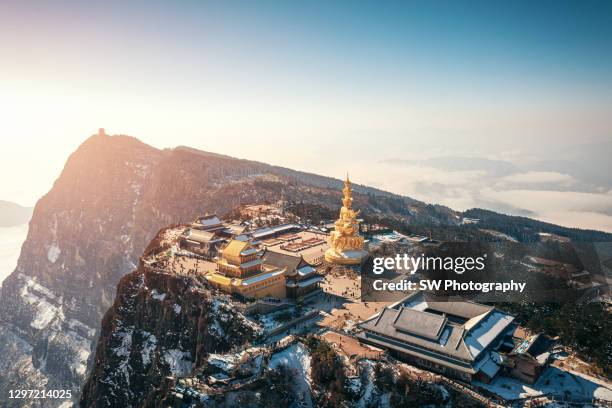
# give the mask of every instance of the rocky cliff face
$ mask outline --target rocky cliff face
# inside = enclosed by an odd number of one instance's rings
[[[245,318],[241,311],[241,305],[235,303],[227,296],[212,292],[196,278],[176,275],[146,268],[141,264],[137,271],[126,276],[119,282],[116,300],[103,318],[100,339],[97,347],[94,368],[84,388],[81,403],[81,407],[139,407],[154,406],[154,401],[159,399],[162,381],[167,375],[184,376],[190,374],[194,366],[200,366],[209,352],[227,352],[234,347],[242,346],[258,337],[262,332],[261,327]]]
[[[37,203],[16,269],[3,283],[0,301],[0,354],[12,355],[14,359],[1,359],[0,367],[4,374],[0,383],[1,399],[8,395],[8,389],[34,388],[71,389],[76,392],[85,378],[91,347],[102,311],[111,304],[118,279],[136,265],[135,249],[141,250],[153,226],[137,225],[137,213],[142,194],[141,187],[151,178],[151,169],[161,158],[160,153],[132,138],[119,137],[111,141],[104,137],[94,136],[82,145],[69,159],[61,175],[50,192]],[[12,400],[6,404],[56,405],[52,402],[31,402]]]
[[[131,137],[96,135],[91,137],[70,156],[62,173],[49,193],[39,200],[35,208],[16,269],[3,283],[0,301],[0,355],[12,357],[0,359],[0,403],[4,406],[58,406],[58,401],[7,400],[8,390],[26,388],[71,389],[76,399],[88,373],[101,318],[113,303],[117,282],[135,268],[146,245],[163,226],[190,221],[196,216],[208,212],[225,213],[239,204],[284,199],[309,202],[337,207],[340,194],[338,180],[185,148],[157,150]],[[357,206],[372,212],[440,224],[455,222],[453,212],[445,208],[432,206],[358,185],[355,195]]]

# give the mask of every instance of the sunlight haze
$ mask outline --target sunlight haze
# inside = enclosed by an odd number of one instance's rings
[[[3,51],[0,97],[3,125],[0,198],[31,206],[50,189],[69,155],[101,126],[110,134],[128,134],[158,148],[186,146],[340,178],[349,170],[354,181],[461,210],[477,206],[566,225],[612,231],[612,180],[609,157],[612,153],[612,34],[611,13],[558,5],[553,9],[528,3],[492,5],[472,15],[449,1],[446,13],[433,13],[426,2],[351,5],[339,2],[314,5],[285,3],[255,9],[248,3],[220,4],[192,2],[179,11],[162,2],[133,3],[111,2],[102,5],[62,2],[7,2],[0,4],[0,45]]]

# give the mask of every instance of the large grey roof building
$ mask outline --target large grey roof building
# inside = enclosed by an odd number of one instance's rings
[[[514,317],[492,307],[471,302],[429,302],[423,293],[417,292],[390,308],[386,308],[379,314],[372,317],[360,325],[362,332],[357,335],[361,341],[387,349],[397,358],[467,381],[477,378],[486,381],[492,379],[500,369],[501,356],[497,351],[505,343],[512,344],[512,335],[514,328]]]

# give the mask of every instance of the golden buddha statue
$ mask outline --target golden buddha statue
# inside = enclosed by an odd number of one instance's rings
[[[367,258],[368,254],[364,249],[364,239],[359,234],[359,223],[357,219],[359,212],[351,209],[353,200],[352,195],[351,183],[347,174],[344,184],[343,192],[344,196],[342,200],[343,203],[338,220],[335,223],[334,231],[331,232],[329,239],[330,248],[326,251],[325,256],[326,261],[336,264],[345,265],[355,265],[360,264]]]

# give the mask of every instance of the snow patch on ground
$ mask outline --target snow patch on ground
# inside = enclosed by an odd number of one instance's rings
[[[91,352],[90,347],[90,340],[71,330],[66,330],[55,335],[60,337],[60,341],[67,346],[70,351],[70,357],[69,366],[72,372],[84,379],[87,369],[87,363]]]
[[[63,312],[64,308],[69,308],[69,305],[62,302],[62,298],[57,295],[28,276],[21,273],[17,276],[23,283],[19,293],[24,302],[29,305],[33,313],[29,326],[39,331],[53,326],[54,330],[50,333],[49,341],[66,352],[65,360],[70,370],[76,378],[84,379],[87,369],[87,362],[91,352],[91,340],[95,334],[95,330],[75,319],[66,319]],[[62,331],[54,329],[62,327]],[[46,362],[42,361],[43,367]]]
[[[600,398],[608,401],[612,401],[612,386],[598,379],[582,374],[564,370],[557,367],[552,366],[545,369],[536,383],[531,385],[522,382],[516,379],[499,375],[489,384],[477,382],[476,385],[495,393],[503,398],[508,400],[551,393],[559,395],[566,394],[569,398],[580,399],[585,399]]]
[[[53,319],[56,315],[57,309],[45,301],[41,301],[37,306],[38,310],[36,314],[34,319],[30,322],[30,326],[36,329],[41,330],[45,328]]]
[[[173,308],[175,313],[178,314],[180,314],[181,310],[181,306],[177,304],[174,304]]]
[[[24,286],[22,286],[20,293],[21,298],[28,304],[33,306],[34,311],[34,315],[30,325],[33,329],[41,330],[48,326],[58,313],[60,308],[49,302],[49,300],[53,301],[56,297],[50,290],[37,283],[32,279],[24,275],[20,275],[20,278],[24,279]]]
[[[47,256],[48,261],[52,264],[56,262],[59,257],[61,253],[61,249],[60,249],[55,242],[48,247]]]
[[[363,393],[356,405],[357,407],[364,408],[368,406],[374,394],[375,388],[375,382],[374,363],[368,360],[363,363],[364,365],[363,371],[364,381],[366,382]]]
[[[298,393],[303,396],[305,404],[308,408],[313,406],[310,387],[311,381],[310,371],[311,367],[311,358],[305,346],[301,343],[297,343],[278,353],[275,353],[270,360],[269,368],[274,369],[284,365],[294,377],[294,384]]]
[[[187,375],[191,372],[192,368],[191,356],[189,352],[185,352],[177,349],[167,350],[164,354],[164,358],[165,362],[169,365],[171,372],[176,376],[183,376]]]
[[[52,291],[38,283],[32,277],[22,274],[24,273],[19,273],[18,276],[20,280],[22,280],[29,290],[37,292],[52,300],[56,300],[56,295]]]
[[[42,389],[46,388],[49,379],[40,369],[33,366],[33,360],[32,355],[33,347],[6,326],[0,326],[0,377],[4,380],[12,377],[19,378],[19,386],[25,389]]]
[[[44,329],[52,321],[55,316],[56,309],[48,303],[44,302],[40,302],[38,305],[38,313],[36,313],[36,317],[30,322],[30,326],[38,330]]]
[[[120,358],[118,369],[123,375],[128,386],[129,386],[130,382],[129,364],[128,364],[132,346],[132,335],[133,331],[132,328],[121,328],[114,336],[119,339],[120,345],[112,349],[115,355]]]
[[[215,367],[222,371],[226,374],[230,374],[235,368],[239,367],[243,370],[247,370],[253,374],[251,375],[259,375],[262,369],[263,357],[266,352],[266,348],[252,347],[238,353],[218,354],[213,353],[208,356],[207,362],[210,366]]]
[[[157,300],[159,301],[163,301],[166,297],[166,293],[158,293],[157,290],[153,289],[151,292],[152,297]]]
[[[142,354],[142,362],[145,367],[149,365],[152,359],[152,355],[157,345],[157,341],[156,337],[152,334],[147,332],[142,332],[145,339],[143,343]]]
[[[161,236],[160,243],[163,246],[173,246],[178,251],[178,242],[182,234],[185,232],[186,228],[184,227],[179,227],[177,228],[171,228],[167,229],[163,232]]]
[[[256,318],[248,318],[250,321],[262,326],[264,331],[267,332],[277,328],[286,322],[281,321],[277,320],[279,316],[283,315],[288,313],[293,314],[295,313],[295,307],[291,307],[282,309],[278,311],[261,315]]]
[[[75,331],[80,334],[83,333],[87,334],[87,338],[92,339],[95,334],[95,329],[88,326],[78,320],[74,319],[70,319],[66,321],[66,323],[70,329]]]
[[[50,263],[55,263],[62,252],[57,244],[57,231],[58,223],[56,213],[53,216],[53,223],[50,228],[52,239],[52,245],[46,245],[47,251],[47,258]]]
[[[240,354],[213,354],[215,353],[209,355],[207,362],[211,365],[227,373],[231,371],[236,367],[240,360]]]
[[[238,318],[242,324],[251,328],[256,335],[260,335],[263,333],[263,329],[261,325],[249,319],[242,314],[238,312],[225,300],[217,298],[212,300],[211,307],[212,311],[211,315],[216,319],[212,322],[210,327],[213,333],[219,336],[225,336],[225,333],[219,322],[228,322],[234,318]]]
[[[120,341],[120,346],[113,348],[114,353],[119,357],[125,357],[129,356],[131,350],[132,342],[132,329],[122,329],[116,333],[115,337],[117,337]]]

